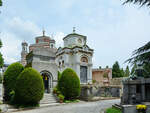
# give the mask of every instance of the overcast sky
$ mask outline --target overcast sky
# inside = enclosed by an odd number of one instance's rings
[[[20,60],[21,42],[25,40],[30,44],[35,42],[35,37],[41,35],[43,28],[46,30],[46,34],[50,36],[53,35],[56,42],[57,47],[64,45],[62,39],[66,34],[72,33],[72,28],[76,26],[76,32],[83,35],[86,35],[88,40],[87,41],[90,48],[94,49],[93,66],[96,67],[100,66],[105,67],[107,64],[110,68],[115,61],[119,61],[121,67],[125,67],[124,61],[131,56],[132,51],[150,41],[150,9],[144,7],[140,8],[139,6],[131,4],[122,5],[123,1],[117,0],[4,0],[3,7],[0,8],[1,12],[0,17],[0,37],[3,43],[2,52],[6,63],[11,63]]]

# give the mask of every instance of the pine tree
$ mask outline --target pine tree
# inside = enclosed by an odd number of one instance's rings
[[[131,75],[133,75],[133,72],[134,74],[136,67],[137,69],[137,64],[135,63],[131,70]]]
[[[0,68],[2,68],[4,63],[4,60],[1,53],[0,54]],[[2,47],[2,43],[0,39],[0,49]]]
[[[129,66],[127,66],[125,72],[125,77],[128,77],[130,74]]]
[[[113,78],[118,77],[122,77],[122,75],[118,61],[116,61],[112,68],[112,76]]]
[[[145,5],[149,7],[150,7],[150,0],[127,0],[123,3],[125,4],[130,2],[136,4],[141,5],[141,6]]]

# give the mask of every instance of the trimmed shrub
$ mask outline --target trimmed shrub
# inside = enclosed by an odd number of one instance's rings
[[[44,87],[43,80],[39,72],[38,73],[35,69],[31,68],[25,68],[23,72],[18,76],[16,85],[17,87],[15,89],[15,95],[14,100],[15,104],[28,105],[34,105],[38,104],[38,103],[43,97],[44,91]]]
[[[71,100],[74,99],[78,98],[80,94],[80,81],[76,73],[76,72],[69,68],[65,69],[67,70],[64,70],[58,83],[58,87],[61,92],[65,97],[65,99]]]
[[[14,89],[16,85],[16,80],[19,75],[24,69],[23,65],[19,63],[14,63],[9,66],[4,74],[4,83],[3,81],[4,87],[4,101],[10,101],[11,97],[10,92],[12,92]]]
[[[59,81],[61,77],[61,74],[58,70],[58,81]]]

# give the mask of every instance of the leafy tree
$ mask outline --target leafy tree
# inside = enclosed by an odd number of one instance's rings
[[[0,0],[0,6],[2,6],[2,0]]]
[[[120,68],[119,63],[116,61],[112,68],[112,76],[113,78],[118,77],[122,77],[122,74]]]
[[[125,77],[128,77],[130,74],[129,66],[127,66],[125,72]]]
[[[123,3],[125,4],[128,3],[132,3],[141,5],[141,6],[145,5],[149,7],[150,7],[150,0],[127,0]]]

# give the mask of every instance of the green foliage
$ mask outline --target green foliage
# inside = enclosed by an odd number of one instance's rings
[[[2,46],[2,41],[0,39],[0,49]],[[2,0],[0,0],[0,1],[1,1]]]
[[[58,88],[56,87],[53,88],[53,93],[56,94],[58,90]]]
[[[65,96],[65,99],[70,100],[78,98],[80,94],[80,81],[76,73],[76,72],[69,68],[65,69],[67,70],[64,70],[58,83],[59,91],[60,89],[61,93]]]
[[[43,97],[44,91],[44,87],[43,80],[39,72],[38,73],[35,69],[31,68],[25,68],[23,72],[18,76],[16,84],[17,87],[15,89],[15,93],[14,102],[17,104],[23,105],[27,105],[29,104],[34,105],[38,104],[38,103]]]
[[[27,68],[32,67],[32,62],[30,63],[29,63],[24,67]]]
[[[103,76],[104,78],[108,78],[108,73],[106,71]]]
[[[125,72],[125,77],[129,77],[130,75],[129,65],[128,67],[127,65]]]
[[[2,68],[4,64],[4,60],[1,53],[0,54],[0,68]]]
[[[11,98],[10,93],[10,92],[14,90],[16,85],[16,80],[19,75],[24,69],[23,65],[22,65],[19,63],[14,63],[9,66],[4,74],[4,84],[3,82],[4,86],[4,100],[6,101],[10,101]]]
[[[64,100],[65,103],[73,103],[80,102],[80,100],[76,99],[74,100]]]
[[[64,100],[64,96],[61,94],[59,94],[58,97],[60,100]]]
[[[0,0],[0,6],[2,6],[2,0]]]
[[[0,75],[0,83],[2,83],[3,78],[1,72]]]
[[[61,77],[61,74],[58,70],[58,81],[59,81]]]
[[[133,72],[134,74],[136,67],[137,69],[137,64],[135,63],[131,70],[131,75],[133,75]]]
[[[116,61],[112,68],[112,77],[114,78],[118,77],[122,77],[122,74],[120,68],[119,63]]]
[[[132,64],[138,63],[139,65],[139,63],[142,64],[149,64],[150,62],[150,42],[148,42],[148,43],[134,51],[133,52],[132,57],[125,62],[128,62]]]
[[[92,80],[92,83],[96,83],[96,80]]]
[[[4,63],[4,60],[1,53],[0,54],[0,68],[2,68]],[[0,39],[0,49],[2,46],[2,41]],[[0,4],[1,4],[1,3],[0,2]]]
[[[150,7],[150,0],[127,0],[123,3],[125,4],[128,3],[132,3],[137,4],[141,6],[145,5],[149,7]]]
[[[113,107],[111,108],[106,109],[106,113],[122,113],[121,110],[120,110],[116,108]]]
[[[144,77],[149,78],[150,76],[150,62],[149,64],[145,64],[143,65],[144,73],[143,72]]]

